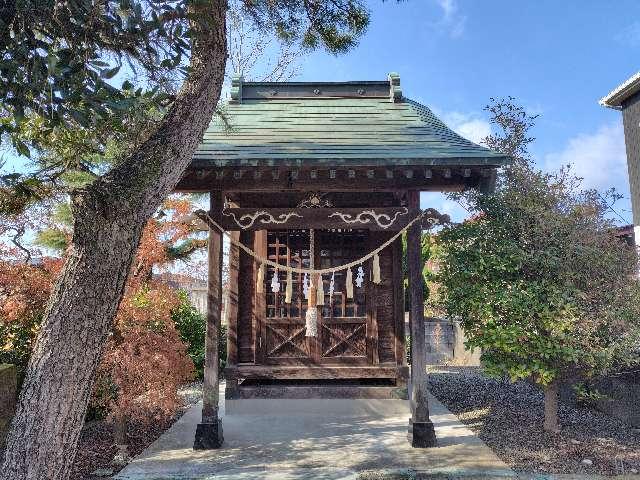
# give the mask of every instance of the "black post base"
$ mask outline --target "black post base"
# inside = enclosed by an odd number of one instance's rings
[[[415,422],[411,419],[409,420],[408,437],[409,442],[413,448],[426,448],[435,447],[437,443],[436,437],[433,424],[431,421],[425,422]]]
[[[221,447],[224,441],[223,436],[222,420],[218,419],[216,423],[201,423],[197,425],[195,436],[194,444],[193,448],[196,450],[200,450],[217,449]]]

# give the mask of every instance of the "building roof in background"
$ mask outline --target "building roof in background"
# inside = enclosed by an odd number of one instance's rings
[[[153,275],[153,279],[176,289],[190,290],[195,289],[207,289],[207,283],[205,280],[192,276],[180,273],[166,272],[158,273]]]
[[[452,131],[427,107],[403,96],[397,74],[390,74],[388,81],[332,82],[243,82],[241,78],[235,78],[232,83],[232,97],[222,116],[215,115],[194,155],[191,168],[207,168],[249,166],[332,166],[336,165],[365,166],[441,165],[445,166],[466,165],[500,166],[510,160],[506,156],[475,144]]]
[[[606,96],[601,99],[599,103],[603,106],[616,109],[621,109],[624,102],[632,96],[639,92],[640,92],[640,72],[638,72],[616,88]]]

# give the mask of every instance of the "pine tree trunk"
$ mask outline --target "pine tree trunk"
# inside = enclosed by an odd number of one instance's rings
[[[556,380],[544,387],[544,430],[549,432],[556,433],[560,431],[558,423],[558,407],[559,385],[559,381]]]
[[[84,190],[73,194],[74,230],[71,251],[51,297],[27,370],[16,413],[7,439],[5,459],[0,472],[1,480],[66,480],[70,473],[97,367],[113,322],[145,223],[178,182],[211,119],[219,98],[226,60],[225,0],[210,0],[192,4],[194,38],[190,72],[172,106],[155,131],[128,157],[109,173]]]

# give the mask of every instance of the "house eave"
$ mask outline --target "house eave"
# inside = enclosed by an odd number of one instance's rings
[[[614,109],[621,110],[625,101],[640,91],[640,72],[638,72],[613,90],[599,101],[599,104],[605,107]]]

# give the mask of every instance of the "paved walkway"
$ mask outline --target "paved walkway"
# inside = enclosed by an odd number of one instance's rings
[[[394,408],[388,416],[337,416],[331,410],[331,400],[314,400],[314,414],[227,415],[223,417],[225,443],[223,449],[206,451],[192,451],[195,427],[200,419],[200,404],[193,407],[161,437],[115,477],[121,480],[243,480],[254,479],[277,480],[309,479],[330,480],[390,478],[410,478],[404,475],[396,476],[359,475],[364,471],[377,470],[400,473],[407,470],[447,476],[498,477],[514,476],[513,472],[480,440],[439,402],[431,397],[430,406],[438,440],[438,447],[429,449],[412,449],[407,442],[408,412],[400,414]],[[299,411],[300,403],[307,400],[283,400],[283,412],[290,406]],[[318,411],[318,404],[325,411]]]

